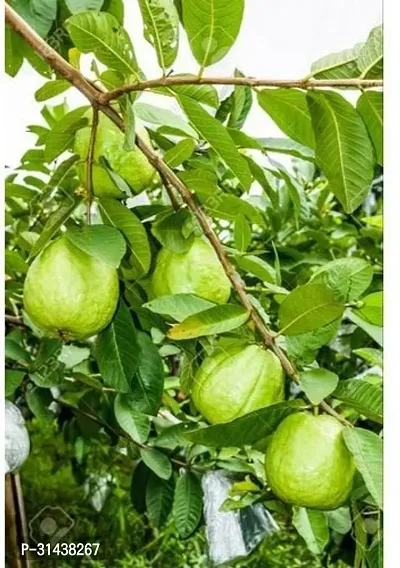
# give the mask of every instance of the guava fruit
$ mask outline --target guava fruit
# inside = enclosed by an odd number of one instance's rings
[[[219,304],[227,303],[230,295],[231,285],[215,252],[209,243],[200,238],[195,238],[191,247],[187,252],[180,254],[172,252],[165,248],[161,250],[157,258],[155,270],[152,277],[152,292],[154,297],[158,297],[183,293],[190,293]]]
[[[342,435],[343,427],[335,418],[327,415],[315,416],[307,412],[291,414],[282,421],[274,434],[266,452],[265,469],[268,482],[272,490],[282,501],[297,506],[316,509],[331,510],[340,507],[346,500],[351,492],[355,468],[353,458],[346,446]]]
[[[217,348],[214,353],[206,358],[195,375],[192,390],[192,398],[199,412],[211,423],[222,423],[227,422],[260,408],[282,401],[284,397],[284,373],[279,361],[275,354],[256,345],[240,345]]]
[[[124,135],[108,117],[100,112],[94,152],[93,175],[93,190],[95,195],[99,197],[111,197],[122,198],[126,196],[114,183],[103,166],[99,163],[99,159],[102,155],[108,162],[112,170],[121,176],[131,187],[134,193],[138,193],[153,186],[158,178],[158,174],[146,157],[138,148],[128,151],[123,149]],[[85,162],[88,154],[91,131],[92,111],[88,111],[84,116],[89,119],[89,125],[77,131],[74,146],[74,152],[79,155],[82,161],[77,167],[82,186],[86,188],[87,174],[87,167]],[[150,144],[150,139],[147,131],[141,123],[137,122],[135,126],[137,134]]]
[[[65,340],[82,339],[95,335],[109,324],[115,311],[119,296],[119,287],[117,271],[112,267],[84,252],[63,236],[57,239],[45,248],[28,269],[24,285],[24,308],[32,323],[47,336],[61,338]]]

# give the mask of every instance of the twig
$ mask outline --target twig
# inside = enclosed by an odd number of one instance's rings
[[[11,315],[5,314],[4,319],[5,317],[5,322],[10,324],[14,326],[26,328],[26,326],[23,321],[21,317],[17,316],[13,316]]]
[[[136,144],[159,173],[161,177],[177,190],[186,204],[196,217],[202,229],[215,251],[243,306],[247,309],[251,318],[263,339],[265,346],[273,351],[278,357],[285,372],[294,382],[299,383],[299,376],[295,368],[275,340],[274,334],[268,329],[249,299],[244,286],[227,256],[219,239],[212,226],[212,222],[197,202],[193,194],[173,171],[143,138],[136,136]],[[98,106],[99,110],[108,116],[120,129],[124,132],[124,122],[118,113],[108,105],[107,93],[99,91],[74,68],[72,73],[69,64],[60,57],[7,3],[5,7],[6,20],[19,35],[56,70],[66,79],[70,81],[93,105]],[[352,426],[348,421],[323,401],[321,405],[324,411],[338,419],[343,425]],[[289,81],[285,86],[289,88],[301,84],[315,87],[317,82],[303,81],[295,83]],[[194,84],[204,84],[216,80],[208,78],[189,79]],[[173,79],[176,84],[190,84],[188,79],[182,78],[179,83],[175,77],[167,77],[162,79],[164,86],[167,79]],[[342,80],[340,84],[349,86],[348,80]],[[351,80],[357,82],[357,88],[361,84],[358,80]],[[332,82],[328,85],[324,82],[324,86],[332,86]],[[156,83],[160,85],[161,79]],[[320,81],[317,86],[322,86]],[[377,86],[382,83],[378,81]]]
[[[160,174],[163,184],[166,190],[172,206],[175,211],[177,211],[180,209],[180,205],[175,196],[174,192],[174,188],[170,182],[161,174]]]
[[[373,80],[357,78],[349,79],[320,80],[316,79],[283,80],[277,79],[260,79],[248,77],[221,77],[185,76],[171,76],[152,79],[122,86],[103,94],[100,100],[101,104],[106,104],[113,100],[118,98],[127,93],[147,90],[152,88],[169,87],[184,85],[234,85],[254,87],[270,87],[310,89],[315,88],[350,88],[354,89],[367,88],[375,88],[383,86],[383,80]]]
[[[96,137],[99,119],[99,111],[96,105],[92,105],[93,111],[91,130],[87,159],[86,162],[87,172],[86,170],[87,178],[87,224],[90,225],[91,223],[91,208],[93,200],[93,167],[95,147]]]

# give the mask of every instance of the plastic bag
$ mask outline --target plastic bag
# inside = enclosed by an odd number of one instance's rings
[[[233,479],[230,474],[221,470],[207,472],[202,479],[202,486],[204,494],[204,513],[206,524],[206,533],[209,549],[209,557],[215,567],[249,555],[261,541],[264,537],[275,532],[279,529],[271,514],[260,504],[251,505],[243,509],[227,512],[223,512],[219,510],[224,501],[228,498]]]
[[[25,421],[18,407],[6,399],[5,404],[5,473],[13,472],[21,466],[28,457],[30,448],[30,442],[28,433],[25,425]]]

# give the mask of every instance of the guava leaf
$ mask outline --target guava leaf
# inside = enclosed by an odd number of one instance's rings
[[[196,142],[192,139],[184,139],[179,142],[167,151],[164,155],[164,161],[172,168],[176,168],[191,157],[196,147]]]
[[[314,554],[318,555],[322,553],[329,541],[329,532],[327,519],[323,511],[312,510],[301,507],[294,507],[293,512],[293,524],[306,543],[310,551]]]
[[[144,414],[136,410],[132,403],[132,399],[123,394],[117,394],[114,403],[114,412],[118,423],[123,430],[130,435],[133,440],[138,443],[145,443],[150,432],[150,425],[149,418]]]
[[[361,77],[365,78],[374,79],[383,78],[383,26],[379,25],[372,29],[366,41],[359,50],[357,60],[357,65],[361,72]]]
[[[383,391],[381,387],[370,383],[361,379],[348,379],[346,380],[341,380],[333,394],[333,396],[353,408],[361,414],[374,421],[382,424],[383,420]]]
[[[185,471],[178,479],[175,490],[172,513],[176,527],[181,538],[187,538],[195,531],[201,519],[203,506],[203,492],[199,481],[195,474],[190,471]]]
[[[172,477],[168,480],[163,480],[153,473],[151,473],[146,488],[146,503],[148,515],[151,522],[157,527],[162,526],[168,518],[171,512],[173,502],[174,490],[174,482]]]
[[[349,450],[353,455],[357,468],[361,474],[368,489],[378,506],[382,509],[383,503],[383,442],[381,437],[371,431],[360,428],[353,428],[347,427],[343,433],[344,439]]]
[[[142,448],[140,451],[141,458],[148,468],[152,470],[159,478],[167,480],[171,477],[172,473],[172,466],[170,461],[167,456],[163,453],[155,449]]]
[[[156,414],[161,404],[161,399],[164,387],[164,372],[162,360],[157,348],[147,334],[143,332],[139,332],[137,338],[140,351],[140,359],[134,379],[131,386],[131,395],[133,403],[136,409],[147,414]]]
[[[362,318],[357,314],[357,310],[346,310],[346,317],[355,324],[362,329],[371,337],[383,348],[383,330],[382,326],[375,325],[370,323]]]
[[[64,234],[66,238],[81,250],[85,252],[94,258],[103,262],[117,269],[126,251],[126,245],[123,237],[120,232],[116,229],[107,225],[92,225],[86,226],[81,229],[74,227],[69,228]]]
[[[314,369],[310,369],[301,373],[300,378],[300,384],[308,399],[315,405],[319,404],[334,391],[339,381],[339,377],[334,373],[325,369],[319,368]]]
[[[279,403],[257,410],[227,423],[214,425],[209,427],[186,433],[184,436],[194,443],[210,447],[241,447],[245,445],[249,445],[273,433],[276,428],[282,420],[292,413],[300,411],[306,407],[305,403],[299,399],[290,401]]]
[[[311,283],[297,288],[290,293],[283,301],[279,309],[279,316],[281,332],[287,335],[296,335],[306,333],[322,327],[339,318],[343,313],[345,308],[344,304],[336,300],[332,292],[323,283]]]
[[[312,277],[312,282],[322,282],[329,288],[339,300],[352,301],[360,297],[371,284],[373,276],[373,268],[368,262],[362,259],[353,257],[347,257],[334,260],[324,265],[315,272]]]
[[[154,299],[143,306],[144,307],[155,313],[169,316],[180,322],[184,320],[188,317],[215,306],[212,302],[196,296],[192,294],[175,294]]]
[[[164,72],[174,63],[178,52],[179,40],[179,16],[173,0],[139,0],[139,4],[144,24],[144,36],[149,43],[155,48],[157,55],[158,63]]]
[[[362,299],[363,305],[362,307],[356,310],[357,315],[371,324],[381,327],[383,326],[383,292],[379,291],[371,294],[367,296]]]
[[[357,102],[357,109],[361,116],[367,128],[375,149],[378,164],[383,165],[383,93],[376,91],[365,91],[359,98]]]
[[[240,252],[245,252],[250,244],[252,236],[251,227],[247,220],[243,215],[239,215],[235,221],[234,228],[234,239],[236,247]]]
[[[234,330],[244,324],[249,318],[249,312],[244,308],[238,305],[227,304],[225,305],[215,306],[196,314],[190,316],[180,323],[174,326],[169,330],[168,335],[171,339],[177,340],[181,340],[210,335],[214,335]]]

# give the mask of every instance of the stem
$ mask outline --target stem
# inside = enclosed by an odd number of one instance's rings
[[[95,147],[97,129],[99,120],[99,111],[97,106],[93,105],[93,113],[91,129],[89,145],[88,153],[87,158],[87,173],[87,224],[90,225],[91,223],[91,208],[93,200],[94,191],[93,190],[93,167]]]
[[[355,79],[335,79],[329,80],[307,79],[291,80],[269,79],[260,79],[248,77],[203,77],[200,72],[198,76],[172,76],[156,78],[122,86],[103,94],[101,98],[101,103],[105,104],[127,93],[162,87],[170,87],[182,85],[235,85],[253,87],[270,87],[310,89],[317,88],[342,88],[363,89],[383,87],[383,80]]]
[[[197,220],[204,234],[214,249],[243,306],[247,309],[253,322],[263,339],[265,346],[273,351],[279,359],[283,369],[292,380],[299,384],[299,376],[295,368],[279,345],[275,341],[275,335],[269,330],[249,299],[244,286],[229,259],[218,237],[213,228],[211,220],[199,205],[192,193],[174,172],[144,139],[136,135],[136,144],[159,173],[162,179],[176,189]],[[71,66],[52,49],[7,3],[5,7],[6,20],[17,33],[30,44],[35,51],[66,79],[70,81],[91,103],[110,118],[120,129],[124,132],[124,122],[120,116],[108,103],[110,93],[104,93],[97,89],[74,68],[71,74]],[[155,81],[140,82],[143,91],[143,84],[149,88],[156,85],[181,84],[227,84],[227,79],[166,77]],[[345,425],[352,426],[345,418],[341,416],[324,401],[320,406],[329,414],[333,416]],[[284,85],[288,88],[303,85],[303,88],[321,86],[321,81],[306,82],[302,81],[298,82],[289,81]],[[359,80],[343,80],[335,83],[336,86],[351,85],[359,87]],[[230,84],[248,84],[241,77],[229,78]],[[324,81],[322,86],[332,86],[332,81]],[[283,86],[284,81],[278,81],[273,86]],[[379,86],[380,81],[374,81],[374,86]],[[131,90],[138,90],[136,83]],[[370,86],[372,81],[367,81]],[[130,91],[125,89],[124,93]]]
[[[11,325],[19,327],[26,328],[26,326],[23,321],[21,317],[17,316],[13,316],[11,315],[5,314],[4,319],[5,317],[5,322]]]

